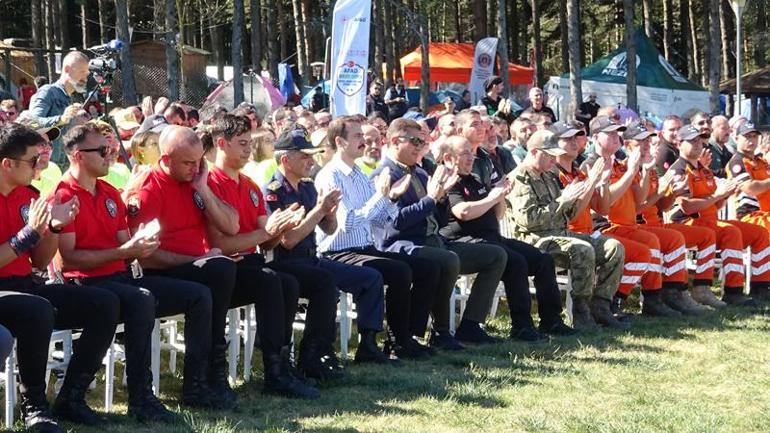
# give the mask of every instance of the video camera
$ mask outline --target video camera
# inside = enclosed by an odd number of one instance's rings
[[[118,56],[120,51],[124,45],[122,41],[115,39],[105,44],[92,47],[88,49],[95,54],[95,57],[89,61],[89,70],[93,75],[95,80],[100,84],[105,84],[109,83],[113,75],[121,66]]]

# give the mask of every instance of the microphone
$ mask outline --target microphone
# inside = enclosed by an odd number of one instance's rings
[[[87,49],[94,52],[113,52],[118,51],[122,49],[124,45],[123,41],[118,39],[114,39],[105,44],[93,46]]]

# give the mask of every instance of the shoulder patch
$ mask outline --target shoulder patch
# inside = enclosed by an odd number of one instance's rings
[[[116,202],[111,198],[107,198],[105,201],[105,206],[110,217],[114,218],[117,216],[118,208]]]
[[[281,188],[282,184],[278,180],[274,180],[267,185],[266,188],[267,189],[271,191],[277,191]]]

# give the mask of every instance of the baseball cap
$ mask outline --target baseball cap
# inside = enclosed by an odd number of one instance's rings
[[[640,123],[633,123],[628,126],[625,132],[623,132],[622,137],[625,140],[643,140],[655,135],[655,133],[649,131]]]
[[[579,135],[585,135],[585,132],[572,126],[572,125],[562,121],[560,121],[551,125],[551,126],[548,130],[554,134],[559,138],[570,138]]]
[[[753,123],[749,122],[744,122],[737,130],[737,134],[740,135],[746,135],[753,132],[754,133],[759,133],[758,128],[757,130]]]
[[[682,140],[686,141],[691,140],[697,137],[707,138],[711,135],[707,132],[702,132],[693,125],[689,124],[680,128],[677,132],[678,137]]]
[[[493,75],[486,79],[484,83],[484,87],[485,91],[489,91],[491,87],[503,83],[503,79],[499,76]]]
[[[309,138],[307,130],[301,127],[295,127],[295,128],[284,131],[277,139],[273,148],[277,151],[300,151],[306,154],[314,154],[326,151],[320,147],[314,147]]]
[[[557,135],[550,131],[546,130],[539,130],[532,135],[527,142],[527,150],[539,149],[553,156],[558,156],[566,154],[566,152],[558,146],[558,139]]]
[[[607,116],[597,116],[591,120],[590,125],[590,129],[592,133],[607,132],[611,132],[613,131],[622,132],[628,129],[624,126],[615,122],[614,120]]]
[[[165,127],[169,126],[168,121],[162,115],[158,114],[147,116],[139,128],[136,132],[137,134],[149,131],[159,133],[161,133]]]
[[[402,117],[403,119],[418,121],[416,122],[424,121],[430,130],[433,131],[438,123],[438,119],[435,117],[427,117],[422,113],[418,111],[410,110],[405,113]]]
[[[322,128],[315,131],[311,134],[311,142],[314,147],[324,147],[324,142],[328,142],[328,131],[326,128]]]
[[[18,119],[17,122],[26,126],[34,130],[39,134],[47,137],[49,141],[53,141],[57,139],[61,134],[60,130],[57,126],[43,127],[38,121],[31,119],[28,118],[24,119]]]
[[[137,121],[132,109],[122,109],[115,114],[114,119],[115,123],[117,127],[123,130],[130,130],[135,129],[140,127],[140,125]]]

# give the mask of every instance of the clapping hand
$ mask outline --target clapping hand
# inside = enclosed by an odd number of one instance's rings
[[[50,223],[51,227],[58,230],[71,223],[79,211],[79,201],[77,197],[73,196],[70,200],[65,203],[62,203],[61,198],[58,194],[55,197],[53,202],[50,206]]]

